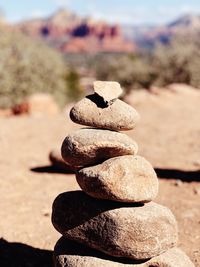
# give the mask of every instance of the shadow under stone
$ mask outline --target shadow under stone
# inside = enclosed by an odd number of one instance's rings
[[[71,191],[62,193],[55,198],[53,205],[52,218],[53,226],[58,225],[60,229],[64,232],[79,226],[104,212],[109,211],[116,209],[128,207],[141,207],[145,205],[141,203],[125,203],[112,201],[108,200],[96,199],[87,195],[87,194],[82,191],[78,190],[76,191]]]
[[[71,170],[68,170],[63,168],[51,165],[49,166],[44,166],[36,167],[29,169],[33,172],[40,173],[56,173],[60,174],[58,173],[63,174],[71,174],[75,173]]]
[[[25,244],[13,242],[8,242],[5,240],[1,238],[0,241],[0,266],[3,267],[53,267],[53,253],[52,251],[35,248]]]
[[[87,98],[96,104],[97,106],[98,107],[104,109],[102,108],[106,108],[108,107],[108,103],[105,101],[104,101],[103,97],[99,96],[98,94],[94,93],[94,94],[86,96],[86,98]]]
[[[156,172],[158,177],[161,178],[174,179],[178,179],[180,180],[189,182],[194,181],[200,181],[200,170],[196,171],[185,171],[177,169],[169,169],[155,168],[155,172]]]
[[[58,241],[55,246],[54,253],[54,259],[59,256],[62,255],[67,256],[71,255],[70,256],[90,257],[99,258],[99,259],[111,261],[126,264],[138,264],[146,262],[148,260],[142,261],[137,261],[126,258],[118,258],[107,255],[101,252],[94,249],[88,247],[84,245],[68,239],[64,237],[61,237]]]

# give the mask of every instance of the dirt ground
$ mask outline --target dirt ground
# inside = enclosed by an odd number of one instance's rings
[[[57,173],[49,167],[48,153],[53,147],[60,147],[62,141],[67,134],[80,126],[73,124],[66,115],[62,113],[56,116],[25,116],[5,118],[0,118],[0,146],[1,150],[0,157],[0,194],[1,198],[0,207],[0,234],[2,238],[0,242],[0,267],[21,267],[42,267],[51,266],[52,250],[60,235],[53,227],[51,223],[51,210],[52,202],[59,193],[70,190],[79,189],[73,174],[67,174]],[[141,120],[136,129],[127,133],[136,140],[139,146],[139,153],[151,162],[159,175],[160,189],[156,202],[165,205],[171,209],[177,218],[179,229],[179,245],[188,255],[197,267],[200,267],[200,92],[186,90],[164,91],[158,94],[151,94],[141,91],[130,96],[128,100],[140,112]]]

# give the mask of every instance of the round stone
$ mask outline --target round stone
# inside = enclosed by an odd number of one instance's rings
[[[177,248],[173,248],[164,253],[159,256],[153,258],[144,262],[137,262],[133,260],[127,259],[122,259],[116,258],[109,256],[80,244],[62,237],[57,243],[54,250],[54,259],[55,267],[78,267],[76,266],[92,267],[96,266],[97,267],[178,267],[194,267],[194,265],[187,256],[181,249]]]
[[[63,172],[74,172],[74,169],[64,161],[61,155],[61,150],[59,149],[54,149],[50,152],[49,157],[49,159],[53,167],[57,170]]]
[[[130,130],[134,128],[139,120],[139,115],[135,109],[129,105],[122,101],[118,99],[111,105],[106,107],[102,105],[98,97],[94,94],[86,97],[80,101],[71,109],[70,113],[70,117],[73,122],[83,125],[104,129],[108,129],[112,130],[121,131]]]
[[[123,204],[118,202],[101,200],[95,199],[90,197],[81,191],[74,191],[61,194],[56,199],[53,204],[52,221],[53,225],[60,233],[68,238],[115,257],[124,257],[139,260],[145,260],[160,255],[177,244],[177,224],[173,215],[169,209],[153,202],[150,202],[144,205]]]
[[[129,155],[127,156],[123,156],[112,158],[98,165],[81,169],[76,174],[76,179],[82,190],[91,196],[97,198],[101,199],[105,199],[124,202],[140,202],[144,203],[150,201],[156,197],[158,192],[158,181],[157,176],[153,168],[149,162],[142,157]]]
[[[92,165],[100,163],[106,160],[106,159],[123,155],[134,155],[137,153],[138,149],[137,143],[125,134],[113,131],[96,129],[84,128],[86,129],[81,129],[67,136],[63,142],[61,150],[63,159],[71,166],[78,168]]]

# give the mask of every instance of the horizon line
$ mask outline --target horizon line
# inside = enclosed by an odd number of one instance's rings
[[[172,22],[187,16],[199,16],[200,18],[200,12],[183,12],[173,18],[168,20],[165,22],[133,22],[128,22],[112,21],[112,22],[105,18],[99,18],[94,15],[88,13],[87,15],[83,15],[64,6],[58,8],[51,12],[47,14],[30,15],[26,17],[17,18],[16,20],[14,19],[8,18],[2,11],[2,16],[1,14],[0,19],[2,18],[5,22],[11,24],[15,24],[37,20],[43,19],[41,20],[49,19],[55,15],[55,14],[60,12],[62,11],[66,11],[70,13],[78,16],[83,19],[88,19],[90,18],[100,22],[105,22],[112,25],[113,24],[117,24],[127,26],[161,26],[170,24]]]

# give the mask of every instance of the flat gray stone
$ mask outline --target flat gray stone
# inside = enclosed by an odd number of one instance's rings
[[[124,257],[139,260],[145,260],[160,255],[177,244],[177,224],[173,215],[169,209],[153,202],[148,203],[144,205],[123,204],[118,202],[101,200],[90,197],[81,191],[76,191],[72,192],[67,192],[59,195],[53,203],[52,222],[54,226],[60,233],[68,238],[115,257]]]
[[[96,129],[85,128],[78,130],[71,134],[66,137],[62,145],[61,151],[63,159],[71,166],[78,168],[92,165],[100,163],[106,160],[106,159],[123,155],[134,155],[137,153],[138,149],[137,143],[125,134],[113,131]]]
[[[103,98],[103,99],[108,105],[113,103],[113,100],[116,100],[122,93],[123,92],[119,83],[114,81],[95,81],[93,84],[94,88],[94,92],[99,95],[99,96]]]
[[[114,258],[80,244],[62,237],[57,243],[54,250],[54,261],[55,267],[95,267],[93,266],[100,267],[195,267],[188,257],[181,249],[177,248],[173,248],[164,253],[159,256],[153,258],[144,262],[139,263],[132,260],[126,259]]]
[[[106,107],[102,105],[102,104],[96,95],[90,95],[80,101],[71,109],[70,113],[70,117],[73,122],[83,125],[104,129],[108,129],[112,130],[121,131],[130,130],[134,128],[139,120],[139,115],[135,109],[129,105],[122,101],[118,99],[111,105]]]
[[[76,174],[76,178],[78,183],[83,191],[93,197],[101,199],[105,199],[124,202],[140,202],[144,203],[150,201],[156,197],[158,192],[158,179],[156,174],[153,168],[149,162],[140,156],[135,156],[130,155],[126,156],[123,156],[112,158],[98,165],[81,169]]]

